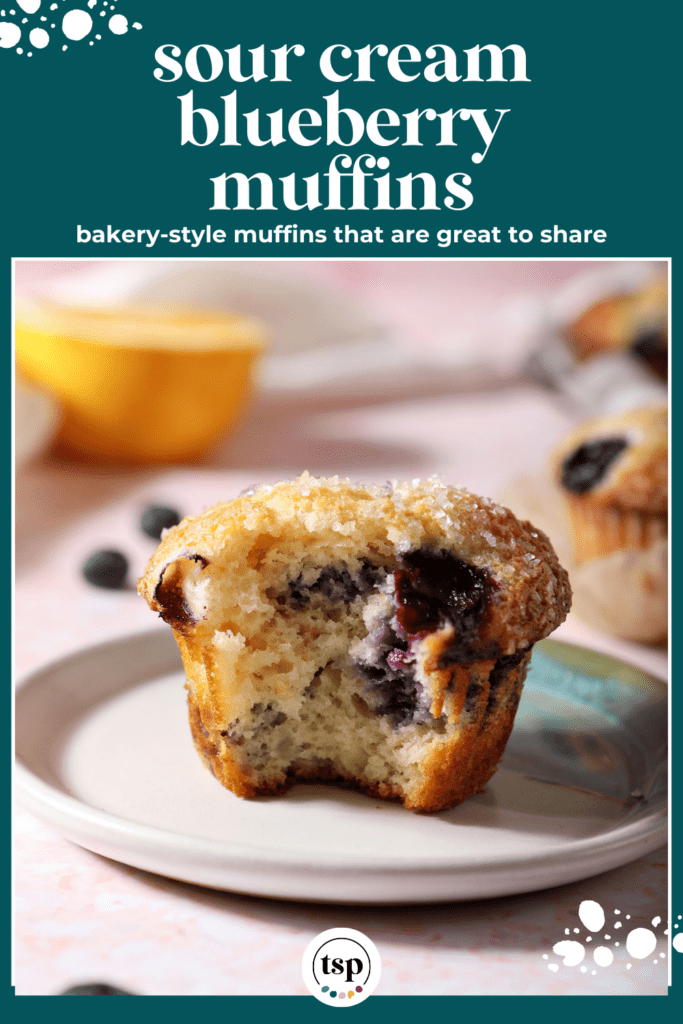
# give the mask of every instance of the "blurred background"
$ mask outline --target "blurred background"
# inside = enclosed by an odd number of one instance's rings
[[[666,401],[667,382],[634,352],[633,337],[609,304],[666,278],[666,264],[623,262],[457,262],[441,260],[418,262],[17,262],[16,530],[17,656],[25,668],[111,634],[113,610],[118,634],[154,625],[133,587],[155,545],[140,531],[140,516],[148,505],[170,506],[181,515],[193,514],[254,484],[288,478],[303,471],[380,482],[433,475],[511,505],[551,532],[561,557],[570,558],[566,538],[549,510],[549,460],[555,447],[575,425],[590,416]],[[82,577],[82,563],[98,549],[119,550],[130,563],[126,584],[117,594],[92,588]],[[573,326],[606,305],[619,330],[606,331],[601,313],[602,340],[591,348]],[[661,674],[665,667],[665,653],[634,647],[612,637],[607,648]],[[567,627],[581,642],[605,647],[605,638],[575,616]]]
[[[548,531],[563,561],[572,560],[568,527],[559,512],[551,455],[567,434],[588,417],[666,403],[666,263],[645,262],[370,261],[204,262],[93,262],[16,261],[16,667],[19,675],[83,647],[158,625],[134,587],[157,543],[141,523],[150,506],[192,515],[251,486],[309,472],[377,482],[437,475],[502,502]],[[116,870],[128,873],[126,927],[146,928],[149,884],[165,886],[158,907],[186,899],[189,886],[143,879],[65,843],[26,813],[18,819],[18,887],[28,895],[18,918],[18,992],[49,992],[104,972],[110,952],[84,951],[83,938],[67,937],[74,921],[87,931],[99,878],[108,893]],[[668,662],[665,645],[639,642],[573,611],[557,638],[607,652],[665,679]],[[192,992],[151,939],[145,992]],[[94,552],[122,554],[127,569],[108,586],[83,571]],[[67,904],[56,947],[45,930],[45,915],[62,887]],[[241,919],[247,900],[227,895],[224,901]],[[533,991],[532,981],[520,975],[521,991]],[[490,944],[489,925],[482,925],[481,943]],[[397,970],[391,991],[404,990]],[[538,983],[537,992],[550,991],[550,979]],[[208,972],[214,953],[202,953]]]

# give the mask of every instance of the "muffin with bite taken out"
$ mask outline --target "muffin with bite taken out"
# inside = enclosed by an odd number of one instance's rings
[[[321,479],[304,474],[296,480],[262,487],[186,520],[166,534],[138,586],[142,594],[173,628],[186,668],[190,719],[195,744],[206,765],[223,785],[244,798],[279,792],[298,780],[340,782],[425,812],[449,808],[479,791],[495,772],[511,730],[534,643],[560,625],[571,605],[568,580],[545,536],[501,506],[435,480],[371,487],[337,478]]]

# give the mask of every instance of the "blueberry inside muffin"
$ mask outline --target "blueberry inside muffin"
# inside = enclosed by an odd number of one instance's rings
[[[656,376],[665,381],[668,376],[668,331],[664,328],[640,331],[631,343],[630,350],[634,357],[648,366]]]
[[[566,438],[556,453],[557,478],[566,494],[585,497],[584,506],[594,505],[633,509],[644,512],[659,514],[666,513],[668,500],[668,414],[665,406],[652,406],[589,420],[578,427]]]
[[[608,470],[615,460],[628,446],[628,442],[623,436],[589,441],[578,446],[562,463],[560,480],[564,488],[576,494],[583,494],[590,491],[603,480]]]
[[[501,506],[435,480],[377,487],[304,475],[297,480],[264,487],[185,521],[168,532],[139,584],[140,592],[173,628],[185,663],[192,735],[202,759],[222,784],[244,798],[279,792],[298,780],[340,782],[418,810],[444,810],[479,791],[496,769],[511,730],[533,644],[562,622],[571,604],[568,580],[545,536]]]

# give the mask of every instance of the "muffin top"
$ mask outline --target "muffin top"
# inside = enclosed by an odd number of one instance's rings
[[[447,486],[437,479],[369,486],[338,478],[315,478],[305,473],[296,480],[261,486],[231,501],[219,504],[167,531],[137,587],[149,604],[177,629],[183,628],[176,611],[186,609],[187,629],[218,629],[220,620],[206,599],[208,579],[218,575],[239,585],[251,570],[269,578],[271,588],[279,587],[288,574],[296,576],[307,561],[356,567],[366,558],[392,572],[416,552],[436,554],[452,553],[491,580],[492,629],[501,654],[519,650],[548,634],[565,619],[571,601],[568,580],[546,536],[527,522],[520,522],[509,510],[460,488]]]
[[[553,461],[556,478],[565,492],[599,504],[661,514],[666,513],[668,504],[668,416],[666,407],[648,407],[593,419],[582,424],[568,435],[555,453]]]

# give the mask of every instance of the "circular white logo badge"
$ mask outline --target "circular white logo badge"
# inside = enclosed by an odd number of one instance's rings
[[[310,942],[304,954],[302,964],[303,979],[310,993],[322,1002],[335,1007],[350,1006],[361,1002],[374,992],[380,980],[381,972],[380,956],[373,942],[361,932],[348,928],[334,928],[320,933]]]

